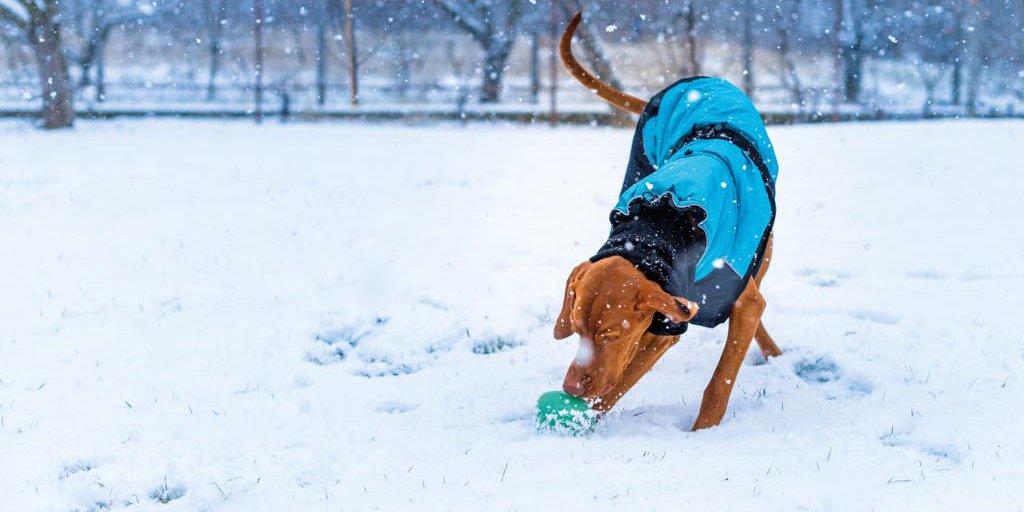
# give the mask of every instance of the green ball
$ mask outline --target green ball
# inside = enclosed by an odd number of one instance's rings
[[[558,391],[551,391],[540,395],[537,404],[537,429],[573,435],[580,435],[588,433],[593,430],[597,420],[597,413],[591,409],[583,399]]]

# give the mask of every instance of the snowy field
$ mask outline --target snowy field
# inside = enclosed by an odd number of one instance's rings
[[[724,331],[693,328],[588,439],[540,435],[533,430],[533,402],[543,391],[558,389],[577,342],[550,339],[566,274],[604,241],[632,136],[629,130],[486,126],[414,128],[328,124],[254,125],[242,122],[135,121],[79,124],[71,133],[41,133],[22,123],[0,123],[0,500],[2,511],[139,510],[179,511],[394,510],[1020,510],[1024,503],[1024,331],[1019,327],[1024,283],[1020,150],[1024,145],[1024,122],[948,122],[771,128],[781,164],[775,258],[765,281],[766,324],[786,354],[768,363],[750,354],[721,427],[690,434],[702,393],[722,347]]]

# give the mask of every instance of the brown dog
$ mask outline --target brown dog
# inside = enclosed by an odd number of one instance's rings
[[[597,411],[607,411],[646,374],[664,353],[679,340],[679,335],[658,335],[648,331],[658,313],[674,323],[690,322],[698,313],[699,305],[686,297],[673,297],[629,260],[618,255],[581,263],[572,272],[566,284],[563,304],[554,329],[555,339],[564,339],[575,333],[580,335],[580,351],[568,370],[563,386],[565,392],[588,400]],[[728,337],[720,360],[706,389],[694,430],[718,425],[724,416],[732,389],[751,341],[756,339],[765,358],[782,354],[764,328],[761,318],[766,306],[759,287],[771,257],[771,240],[769,227],[760,260],[733,303],[728,315]],[[643,113],[646,102],[616,90],[601,82],[578,63],[571,52],[571,38],[581,18],[578,13],[568,25],[561,39],[560,51],[564,65],[575,78],[616,107],[638,114]]]

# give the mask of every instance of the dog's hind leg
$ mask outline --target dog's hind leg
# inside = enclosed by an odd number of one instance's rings
[[[781,356],[782,352],[767,331],[762,320],[758,326],[755,334],[755,338],[762,353],[765,358]],[[763,278],[766,273],[772,257],[773,239],[773,235],[770,235],[767,243],[763,262],[755,278],[754,278],[759,288]]]
[[[782,352],[764,327],[763,321],[759,323],[759,324],[755,334],[755,339],[765,359],[782,355]]]

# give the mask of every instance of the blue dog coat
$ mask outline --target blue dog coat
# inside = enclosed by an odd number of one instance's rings
[[[619,199],[611,214],[612,234],[591,261],[610,256],[623,256],[670,294],[697,302],[701,308],[692,323],[711,328],[727,319],[734,303],[760,265],[775,216],[774,189],[779,166],[760,115],[745,94],[726,80],[703,77],[683,79],[655,95],[646,106],[636,128],[629,164]],[[657,334],[677,334],[685,331],[685,324],[674,324],[659,314],[649,330]]]

